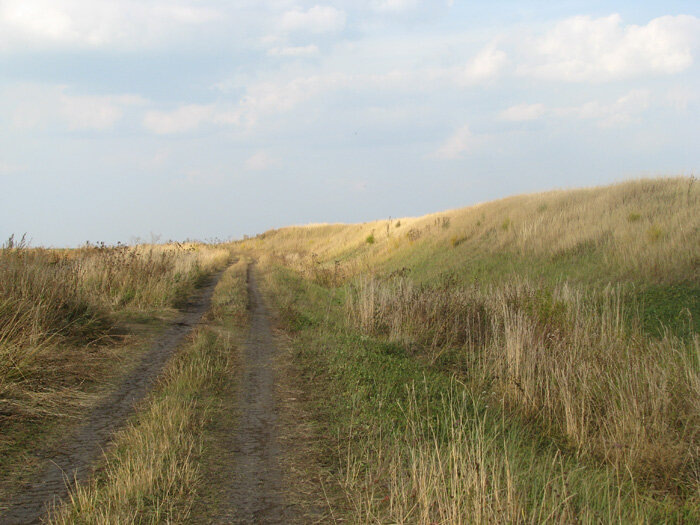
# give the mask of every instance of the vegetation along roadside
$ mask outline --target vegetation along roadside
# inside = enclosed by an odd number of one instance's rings
[[[699,446],[700,410],[700,374],[697,300],[700,226],[698,189],[687,178],[629,182],[611,187],[517,197],[432,217],[358,225],[324,225],[274,230],[240,244],[268,265],[268,295],[274,298],[310,386],[318,432],[328,449],[328,468],[346,498],[335,514],[359,522],[648,522],[695,522],[700,505]],[[666,233],[650,236],[650,225]]]

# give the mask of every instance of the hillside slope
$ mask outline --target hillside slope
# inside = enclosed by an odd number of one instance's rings
[[[658,334],[665,325],[684,335],[700,331],[700,184],[693,178],[679,177],[630,181],[611,186],[523,195],[416,218],[405,218],[356,224],[325,224],[283,228],[266,232],[241,245],[271,256],[284,258],[284,263],[345,277],[369,270],[386,274],[399,271],[410,274],[413,281],[426,284],[457,283],[492,283],[514,275],[551,284],[567,281],[598,288],[610,284],[630,285],[647,328]]]
[[[428,216],[351,225],[329,224],[281,228],[238,243],[236,249],[253,253],[267,272],[268,294],[296,348],[298,365],[309,379],[305,388],[328,450],[344,450],[333,467],[358,521],[421,522],[694,522],[700,502],[700,186],[693,177],[633,181],[606,187],[517,196]]]

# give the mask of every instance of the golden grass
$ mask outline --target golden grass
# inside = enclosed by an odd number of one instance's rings
[[[271,231],[241,243],[241,247],[283,259],[289,265],[308,266],[313,256],[319,262],[332,264],[336,260],[342,261],[348,273],[361,273],[391,259],[398,260],[419,254],[446,267],[457,265],[474,250],[484,253],[506,253],[552,258],[574,257],[594,253],[598,264],[611,277],[628,277],[658,281],[700,280],[700,257],[697,246],[700,235],[700,184],[694,178],[679,177],[629,181],[611,186],[523,195],[416,218],[402,218],[397,221],[377,221],[354,225],[330,224],[290,227]],[[376,242],[369,246],[364,240],[373,233]]]
[[[552,439],[565,452],[545,477],[553,490],[539,508],[519,492],[527,490],[526,464],[495,457],[494,431],[480,435],[477,419],[442,442],[424,438],[429,427],[422,427],[398,445],[389,438],[368,436],[365,457],[348,458],[345,486],[361,522],[550,522],[648,521],[637,498],[682,510],[700,505],[700,336],[689,318],[689,335],[677,338],[670,329],[651,336],[629,291],[651,285],[697,288],[700,283],[700,186],[694,178],[678,178],[631,181],[606,187],[523,195],[422,217],[351,225],[309,225],[272,230],[238,245],[268,263],[290,267],[308,280],[325,287],[344,287],[347,326],[375,339],[392,341],[435,368],[457,374],[472,397],[484,398],[504,414],[533,425],[536,435],[524,439]],[[577,477],[566,457],[604,473],[600,492],[588,481],[577,481],[578,505],[570,507],[566,481]],[[372,484],[377,472],[394,472],[382,487]],[[604,500],[607,515],[584,514]],[[488,490],[479,487],[479,475],[490,480]],[[470,470],[470,465],[488,463],[488,470]],[[441,425],[462,424],[457,407],[454,421]],[[624,486],[630,491],[624,498],[614,491]]]
[[[246,263],[242,261],[227,270],[218,285],[213,298],[214,308],[207,314],[208,324],[197,331],[192,340],[168,368],[156,391],[146,400],[131,424],[115,437],[113,449],[106,454],[106,465],[96,479],[73,492],[67,505],[56,510],[49,522],[58,524],[181,523],[189,519],[195,498],[205,482],[200,465],[208,407],[205,401],[209,392],[216,392],[222,382],[228,382],[233,374],[236,355],[234,334],[225,326],[224,320],[238,322],[246,316],[245,275]]]
[[[173,307],[176,301],[191,291],[199,278],[228,261],[229,253],[227,249],[193,245],[178,245],[99,248],[89,247],[73,250],[30,249],[10,243],[0,251],[0,351],[4,358],[0,377],[13,373],[22,374],[23,364],[44,346],[67,340],[75,340],[85,343],[104,336],[110,328],[109,314],[124,309],[140,310]]]
[[[101,381],[102,377],[94,377],[97,370],[104,370],[107,361],[119,362],[123,349],[120,321],[126,314],[151,315],[166,313],[193,290],[199,279],[228,262],[229,252],[226,248],[192,244],[185,245],[97,247],[93,246],[72,250],[32,249],[10,239],[0,250],[0,422],[30,420],[46,422],[48,416],[57,417],[88,406],[93,398],[85,392],[86,386]]]
[[[418,351],[436,363],[448,353],[473,391],[489,390],[494,401],[534,416],[553,432],[564,434],[580,453],[589,454],[660,489],[683,492],[700,490],[700,335],[688,343],[668,335],[660,340],[645,337],[637,325],[627,323],[620,295],[613,288],[594,294],[565,284],[547,293],[525,281],[516,281],[482,290],[477,287],[441,289],[419,288],[404,278],[387,281],[365,278],[352,287],[347,306],[349,322],[367,334],[386,337]]]

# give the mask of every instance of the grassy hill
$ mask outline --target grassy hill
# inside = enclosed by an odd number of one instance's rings
[[[259,283],[278,333],[279,352],[268,364],[274,371],[280,454],[285,502],[301,512],[298,522],[405,523],[700,523],[700,186],[693,177],[632,181],[607,187],[523,195],[431,215],[350,225],[332,224],[287,227],[227,245],[88,246],[75,250],[32,249],[10,239],[0,251],[0,499],[7,502],[22,483],[31,481],[42,464],[43,450],[58,446],[98,403],[119,386],[178,317],[178,310],[206,278],[229,264],[213,294],[212,305],[112,442],[92,479],[78,486],[48,520],[53,523],[160,522],[187,523],[231,507],[223,488],[237,457],[230,443],[239,421],[239,379],[248,365],[239,350],[255,335],[251,312]]]
[[[349,225],[333,224],[301,226],[269,231],[236,246],[256,255],[269,270],[269,290],[298,346],[299,357],[310,375],[325,377],[331,385],[316,381],[318,424],[332,435],[353,435],[353,425],[380,430],[342,444],[349,452],[335,467],[346,474],[344,492],[367,521],[454,521],[458,516],[510,522],[573,521],[679,521],[696,519],[700,496],[700,189],[693,177],[633,181],[606,187],[517,196],[428,216]],[[392,478],[384,488],[367,489],[367,477],[386,478]],[[481,478],[483,465],[489,465],[488,482]],[[457,505],[456,493],[467,499]]]
[[[564,281],[597,288],[612,284],[623,284],[636,300],[635,306],[641,310],[646,327],[659,333],[662,325],[684,335],[700,331],[700,186],[693,177],[630,181],[614,186],[517,196],[417,218],[406,218],[349,225],[329,224],[292,227],[269,231],[246,243],[300,268],[344,276],[357,274],[368,269],[374,273],[409,272],[413,281],[424,284],[456,283],[485,285],[516,276],[551,285]]]

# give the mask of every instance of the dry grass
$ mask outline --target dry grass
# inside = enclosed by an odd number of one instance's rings
[[[191,291],[204,275],[225,264],[229,256],[227,249],[202,245],[87,247],[74,250],[31,249],[10,239],[0,250],[0,422],[62,414],[90,403],[84,391],[84,382],[95,382],[94,373],[100,362],[114,358],[110,351],[117,350],[119,318],[128,313],[153,315],[171,308]]]
[[[134,523],[182,523],[190,518],[195,498],[204,484],[200,463],[211,394],[215,395],[234,373],[236,354],[234,333],[227,328],[232,321],[237,326],[246,316],[245,273],[247,264],[243,261],[231,267],[222,277],[213,296],[213,309],[207,314],[208,324],[197,331],[192,340],[168,368],[156,391],[147,399],[130,425],[116,436],[114,449],[107,453],[105,466],[93,482],[76,488],[65,507],[57,509],[49,522],[58,524],[81,523],[99,524]]]
[[[564,434],[580,453],[594,455],[622,472],[633,471],[637,480],[667,491],[697,493],[700,489],[700,336],[687,343],[669,335],[660,341],[645,337],[634,323],[628,323],[619,293],[612,289],[594,295],[564,284],[549,293],[526,282],[507,283],[484,290],[475,287],[434,289],[417,287],[405,278],[386,281],[364,278],[352,287],[347,306],[349,321],[367,334],[387,337],[427,356],[432,362],[446,361],[458,367],[474,392],[489,390],[494,400],[538,419],[551,432]]]
[[[362,438],[345,452],[342,482],[352,506],[351,521],[355,523],[486,524],[496,523],[543,524],[647,523],[653,520],[646,505],[634,505],[642,496],[630,479],[573,467],[562,454],[541,455],[521,443],[528,436],[515,434],[503,420],[484,410],[458,385],[453,385],[442,398],[428,407],[420,406],[425,401],[412,384],[404,410],[408,429],[399,435]]]
[[[403,218],[399,221],[378,221],[353,225],[310,225],[273,230],[240,244],[242,248],[258,251],[262,255],[282,260],[288,265],[301,269],[310,266],[312,262],[325,264],[327,269],[340,260],[346,275],[364,273],[388,261],[394,267],[408,259],[427,268],[427,272],[459,266],[475,252],[480,256],[503,253],[553,260],[589,258],[588,264],[596,268],[601,277],[613,279],[628,278],[657,282],[700,281],[700,256],[697,245],[700,234],[700,184],[693,178],[679,177],[630,181],[612,186],[522,195],[418,218]],[[374,232],[375,242],[370,246],[364,240]]]
[[[314,225],[274,230],[239,244],[270,264],[291,268],[308,282],[334,289],[321,317],[327,320],[338,296],[345,297],[345,327],[365,334],[366,340],[388,341],[436,369],[458,374],[471,399],[478,398],[532,430],[521,438],[526,444],[545,440],[562,448],[561,456],[549,465],[529,464],[522,447],[502,440],[507,429],[484,429],[478,418],[466,421],[460,395],[444,400],[439,428],[457,429],[434,438],[434,421],[406,407],[406,421],[416,421],[404,437],[371,435],[345,459],[345,486],[360,522],[458,523],[463,522],[653,522],[658,519],[693,520],[700,501],[700,336],[687,299],[700,283],[700,185],[693,177],[632,181],[607,187],[524,195],[423,217],[352,225]],[[681,311],[684,327],[662,326],[657,335],[650,333],[638,293],[648,287],[681,287],[685,295],[664,297],[663,304]],[[527,492],[534,475],[541,482],[539,492]],[[298,326],[313,325],[301,311]]]
[[[193,395],[215,377],[226,364],[212,349],[227,344],[202,331],[195,338],[194,344],[168,371],[158,396],[140,412],[136,421],[114,438],[118,449],[108,459],[107,465],[96,482],[78,487],[71,495],[69,505],[58,510],[52,518],[51,523],[92,523],[96,524],[119,523],[148,523],[181,522],[187,517],[194,498],[194,488],[200,481],[197,463],[203,421],[199,418]]]

